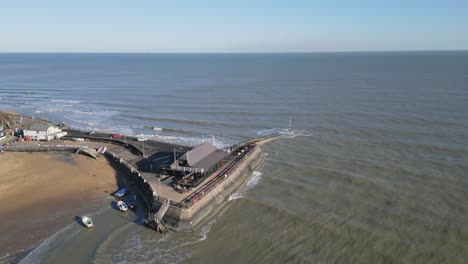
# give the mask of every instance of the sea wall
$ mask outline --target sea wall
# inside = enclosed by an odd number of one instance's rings
[[[14,152],[51,152],[58,153],[63,152],[76,153],[96,159],[97,157],[93,154],[89,152],[87,146],[75,145],[46,145],[42,144],[26,145],[12,144],[14,145],[9,145],[3,146],[3,151]]]
[[[131,180],[133,184],[135,184],[137,190],[140,196],[143,200],[146,206],[149,212],[153,208],[153,204],[154,198],[156,194],[149,183],[141,176],[140,172],[123,159],[116,154],[109,150],[108,150],[103,154],[115,168],[124,173],[127,179]]]

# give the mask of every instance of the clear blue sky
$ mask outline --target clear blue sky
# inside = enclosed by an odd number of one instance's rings
[[[357,51],[400,50],[429,50],[468,49],[468,0],[462,1],[421,1],[415,0],[375,1],[269,0],[168,0],[164,1],[152,0],[78,0],[74,1],[56,0],[15,0],[0,2],[0,52],[207,52]]]

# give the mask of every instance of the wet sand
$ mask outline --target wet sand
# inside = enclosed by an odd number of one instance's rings
[[[21,250],[29,249],[74,221],[78,220],[77,216],[90,213],[110,205],[112,198],[110,194],[117,189],[117,176],[115,171],[104,158],[96,160],[79,155],[65,154],[31,153],[0,153],[0,231],[1,235],[0,244],[0,257],[13,254]]]

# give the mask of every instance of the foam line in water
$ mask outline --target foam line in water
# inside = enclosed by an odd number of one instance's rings
[[[156,140],[167,143],[172,143],[189,146],[196,146],[205,142],[212,142],[213,139],[209,137],[186,137],[182,136],[164,135],[152,134],[154,135],[148,134],[138,134],[134,136],[147,138]],[[222,138],[214,137],[214,146],[219,149],[224,148],[233,144],[234,143],[226,139]]]
[[[38,247],[33,250],[24,258],[18,263],[23,264],[25,264],[40,263],[43,255],[48,250],[54,246],[53,244],[60,241],[56,241],[61,238],[59,237],[63,234],[73,231],[74,232],[66,236],[69,238],[78,233],[80,229],[77,229],[73,230],[73,227],[76,227],[75,223],[72,223],[59,231],[53,235],[42,242]]]
[[[245,195],[247,192],[248,191],[254,187],[261,181],[263,174],[262,172],[258,171],[254,171],[252,174],[251,178],[249,180],[241,189],[234,193],[229,196],[228,200],[230,201],[245,197]]]
[[[75,119],[70,117],[66,115],[64,116],[66,120],[67,119],[76,123],[84,124],[86,125],[93,126],[94,124],[94,123],[86,121]]]
[[[211,230],[212,227],[216,221],[216,219],[215,219],[211,221],[203,227],[199,235],[197,240],[185,242],[179,245],[180,246],[185,246],[194,244],[205,240],[208,238],[208,234]]]
[[[73,222],[45,240],[41,243],[25,257],[18,264],[27,264],[40,263],[43,256],[46,252],[52,248],[57,247],[56,243],[59,243],[64,240],[68,240],[83,230],[83,227],[75,222]],[[106,208],[100,210],[88,215],[92,216],[97,214],[105,210]]]
[[[94,112],[90,112],[75,110],[71,110],[71,112],[78,114],[92,115],[96,115],[95,114]]]
[[[75,104],[79,104],[82,102],[78,100],[74,100],[58,99],[54,99],[50,101],[54,102],[65,103]]]
[[[268,129],[257,131],[257,136],[265,137],[266,136],[280,136],[283,138],[294,138],[300,136],[304,136],[308,137],[313,135],[304,130],[295,129],[281,128],[270,128],[272,129]]]

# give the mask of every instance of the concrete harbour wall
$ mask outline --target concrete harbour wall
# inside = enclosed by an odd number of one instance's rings
[[[256,145],[250,152],[241,159],[227,174],[227,176],[201,197],[187,208],[171,205],[163,218],[168,228],[177,231],[192,231],[202,224],[203,222],[222,208],[224,203],[228,201],[229,196],[245,184],[252,174],[264,161],[264,156],[262,150]],[[155,201],[154,208],[157,208],[161,205],[162,201]]]

